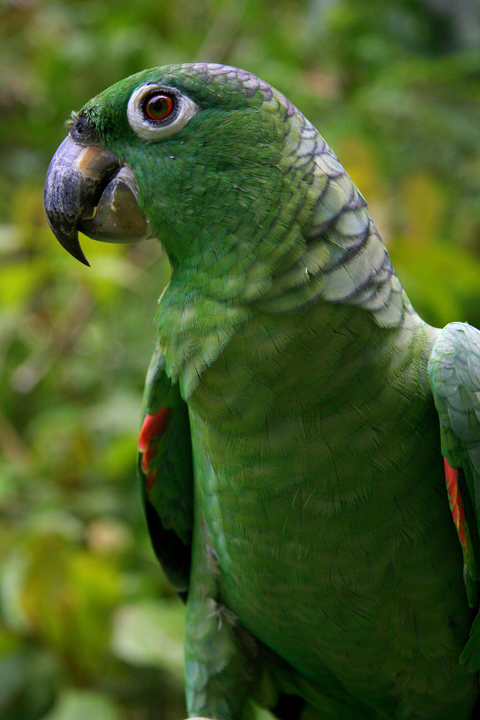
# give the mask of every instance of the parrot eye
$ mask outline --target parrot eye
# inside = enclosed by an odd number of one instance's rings
[[[142,86],[133,92],[128,103],[127,116],[131,129],[140,137],[148,141],[160,140],[171,136],[181,130],[200,109],[188,96],[184,95],[174,88],[161,86],[154,84],[148,84]]]
[[[175,98],[165,94],[155,94],[152,96],[147,98],[145,104],[145,113],[147,117],[154,121],[162,121],[166,119],[171,115],[175,108]]]

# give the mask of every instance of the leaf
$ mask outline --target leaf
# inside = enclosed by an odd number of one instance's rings
[[[61,694],[58,702],[53,710],[44,717],[44,720],[85,720],[88,718],[92,720],[121,720],[121,716],[120,712],[112,700],[100,692],[83,690],[67,690]]]
[[[183,678],[183,640],[185,608],[179,601],[157,602],[146,600],[137,603],[120,607],[115,614],[113,626],[112,648],[117,657],[131,664],[167,667],[173,671],[178,677]]]

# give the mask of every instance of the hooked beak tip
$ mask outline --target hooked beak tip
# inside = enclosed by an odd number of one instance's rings
[[[90,264],[87,259],[82,249],[79,241],[77,232],[75,232],[73,237],[67,236],[59,237],[59,234],[57,230],[56,236],[60,243],[67,251],[71,255],[76,259],[90,268]]]

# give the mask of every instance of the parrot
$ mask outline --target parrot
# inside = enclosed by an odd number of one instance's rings
[[[184,652],[186,706],[189,718],[245,720],[260,706],[281,720],[472,720],[479,715],[480,624],[478,591],[480,552],[480,332],[468,323],[454,322],[439,330],[420,319],[404,291],[362,195],[317,129],[283,94],[248,71],[216,63],[196,62],[148,69],[121,80],[92,99],[67,122],[68,134],[50,162],[45,183],[45,213],[55,237],[75,258],[88,265],[77,235],[79,231],[96,241],[128,243],[156,237],[167,256],[172,270],[156,311],[157,340],[146,380],[137,469],[151,543],[166,575],[186,605]]]

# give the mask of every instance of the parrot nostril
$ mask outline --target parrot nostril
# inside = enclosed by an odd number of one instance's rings
[[[70,128],[69,133],[72,139],[79,144],[93,144],[98,143],[98,137],[96,132],[89,121],[88,118],[83,115],[78,115]]]

